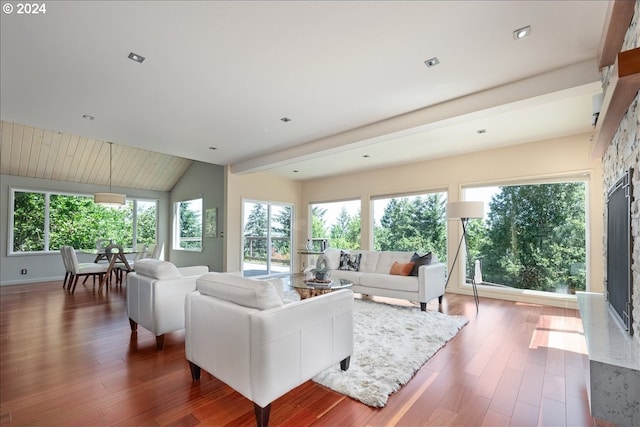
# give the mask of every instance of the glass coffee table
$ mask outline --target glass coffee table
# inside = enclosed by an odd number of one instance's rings
[[[306,279],[303,277],[294,277],[292,281],[292,285],[299,295],[301,299],[304,299],[328,293],[336,290],[349,288],[353,285],[352,281],[344,279],[336,279],[325,282],[319,282]]]

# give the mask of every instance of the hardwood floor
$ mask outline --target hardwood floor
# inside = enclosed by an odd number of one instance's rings
[[[125,312],[125,288],[114,288],[100,294],[89,282],[86,286],[79,284],[73,296],[62,290],[62,282],[54,282],[0,287],[0,425],[83,426],[87,425],[160,426],[255,426],[252,403],[204,371],[200,382],[193,383],[184,354],[184,331],[166,335],[164,351],[157,351],[155,337],[143,328],[132,335]],[[391,397],[385,409],[374,409],[309,381],[273,403],[270,426],[596,426],[607,425],[590,417],[587,398],[585,345],[578,311],[482,298],[477,316],[472,297],[449,294],[444,297],[442,312],[465,315],[470,321],[461,332],[424,365],[410,382]],[[431,303],[427,309],[438,310],[437,304]]]

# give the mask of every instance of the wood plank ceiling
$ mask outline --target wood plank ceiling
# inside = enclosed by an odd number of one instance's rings
[[[100,185],[109,186],[109,142],[50,130],[41,129],[10,122],[0,121],[1,131],[0,162],[0,174]],[[112,147],[112,169],[111,186],[160,191],[169,191],[193,162],[183,158],[115,144]]]

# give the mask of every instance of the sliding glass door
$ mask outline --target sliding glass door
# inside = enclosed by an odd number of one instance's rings
[[[291,251],[292,245],[291,236],[293,213],[293,205],[273,203],[266,201],[243,201],[243,259],[242,268],[244,276],[253,276],[291,273]]]

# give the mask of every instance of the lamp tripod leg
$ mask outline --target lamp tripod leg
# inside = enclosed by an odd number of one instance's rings
[[[477,312],[479,312],[479,298],[477,289],[477,285],[475,279],[472,279],[472,286],[474,297],[476,308]]]

